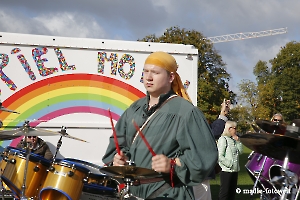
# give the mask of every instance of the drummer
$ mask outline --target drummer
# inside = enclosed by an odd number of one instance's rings
[[[31,153],[33,153],[41,156],[49,160],[53,158],[53,155],[49,147],[46,142],[37,136],[27,136],[27,144],[28,144],[31,151]],[[26,147],[24,137],[17,145],[16,147],[20,149],[22,149]]]
[[[286,122],[285,122],[283,117],[282,114],[278,113],[276,113],[276,115],[275,113],[271,119],[272,122],[279,122],[281,124],[286,124]]]
[[[180,77],[176,71],[178,67],[174,57],[167,53],[163,52],[154,52],[148,56],[145,62],[143,72],[143,82],[147,92],[147,96],[140,99],[135,102],[122,114],[115,127],[121,151],[119,156],[116,150],[113,136],[110,137],[110,142],[103,159],[103,163],[109,163],[114,166],[120,166],[127,165],[129,160],[133,161],[136,167],[151,169],[166,175],[163,179],[153,182],[130,187],[130,193],[135,196],[145,199],[155,199],[169,197],[165,199],[178,199],[193,200],[194,198],[192,186],[200,184],[209,174],[213,169],[217,160],[217,150],[215,141],[210,128],[202,112],[190,102],[189,97],[182,84]],[[149,149],[137,132],[132,122],[133,118],[140,127],[155,154],[151,154]],[[145,181],[149,181],[146,176]]]

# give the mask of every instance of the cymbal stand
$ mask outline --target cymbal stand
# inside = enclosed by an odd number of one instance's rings
[[[53,163],[55,161],[57,154],[62,144],[62,138],[65,133],[66,135],[66,127],[62,126],[61,129],[61,131],[59,132],[61,135],[59,140],[57,144],[55,155],[53,157]]]
[[[55,161],[57,154],[62,144],[62,136],[60,136],[60,138],[58,142],[57,143],[56,152],[55,150],[55,155],[53,157],[53,161]]]
[[[255,181],[253,188],[250,194],[253,195],[256,187],[258,183],[258,181],[261,176],[262,171],[264,170],[264,166],[267,158],[267,156],[264,156],[264,159],[262,164],[261,169],[260,169]]]
[[[26,159],[24,173],[23,179],[23,183],[22,187],[21,196],[20,200],[25,200],[29,199],[25,196],[26,184],[26,182],[27,172],[29,160],[30,154],[30,149],[28,144],[27,143],[27,131],[25,131],[25,141],[24,139],[25,144],[24,142],[26,153]]]
[[[129,197],[133,195],[130,192],[130,187],[135,181],[135,179],[131,176],[126,176],[123,178],[124,184],[125,182],[125,187],[120,193],[120,200],[124,200],[129,198]],[[130,160],[126,162],[128,163],[128,165],[132,166],[136,166],[135,165],[134,161]]]

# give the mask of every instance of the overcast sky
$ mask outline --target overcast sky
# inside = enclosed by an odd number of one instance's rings
[[[82,37],[108,39],[129,40],[135,41],[153,33],[160,37],[166,29],[176,25],[182,28],[199,31],[206,37],[210,37],[238,33],[256,32],[287,27],[288,33],[284,34],[245,40],[234,41],[214,44],[214,46],[227,64],[227,72],[231,74],[230,89],[237,93],[237,84],[243,79],[255,80],[252,69],[259,60],[268,61],[276,56],[282,46],[293,40],[299,42],[300,38],[300,0],[294,0],[53,0],[49,1],[27,0],[2,0],[0,8],[0,32],[10,32],[75,37]]]

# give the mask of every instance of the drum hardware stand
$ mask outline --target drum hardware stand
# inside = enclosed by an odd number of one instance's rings
[[[123,179],[123,180],[125,184],[125,188],[120,192],[120,200],[124,200],[129,198],[129,197],[133,195],[130,192],[130,187],[135,181],[135,179],[133,177],[129,176],[125,176]],[[135,166],[135,165],[134,161],[130,160],[129,161],[125,161],[127,162],[129,166]]]
[[[264,170],[264,166],[267,158],[267,156],[264,156],[264,159],[260,170],[259,171],[257,176],[252,190],[250,194],[253,195],[256,187],[258,183],[258,181],[261,176],[262,171]]]
[[[284,162],[280,170],[281,170],[281,176],[277,176],[273,177],[271,181],[272,183],[277,182],[281,187],[282,194],[281,195],[280,200],[286,200],[288,195],[289,194],[290,194],[290,198],[288,199],[294,200],[292,199],[297,199],[297,198],[299,191],[299,187],[296,195],[295,191],[296,193],[295,189],[297,189],[292,187],[298,183],[298,175],[288,169],[288,161],[289,161],[288,157],[289,152],[287,152],[287,154],[285,158],[284,157]]]
[[[55,161],[57,154],[62,144],[62,138],[63,136],[62,135],[65,134],[66,134],[66,127],[62,126],[61,129],[60,133],[63,134],[60,136],[60,138],[57,144],[55,155],[53,157],[53,163]]]
[[[28,146],[27,141],[27,135],[25,136],[26,154],[26,159],[24,172],[23,183],[22,187],[21,196],[20,200],[25,200],[29,199],[25,196],[26,185],[26,182],[27,172],[29,160],[30,154],[29,144]]]

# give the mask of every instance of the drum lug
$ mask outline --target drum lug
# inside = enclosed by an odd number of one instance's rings
[[[48,173],[50,170],[50,172],[54,172],[55,170],[56,169],[52,166],[51,166],[47,169]]]
[[[6,156],[4,156],[3,159],[6,163],[8,161],[8,157]]]
[[[88,183],[88,177],[84,177],[86,178],[83,178],[83,183]]]
[[[14,159],[12,159],[8,161],[12,164],[16,164],[16,160]]]
[[[34,168],[34,172],[38,172],[40,170],[39,166],[35,166]]]
[[[74,172],[72,171],[70,171],[67,173],[69,177],[72,177],[74,174]]]

